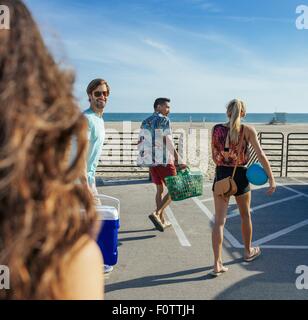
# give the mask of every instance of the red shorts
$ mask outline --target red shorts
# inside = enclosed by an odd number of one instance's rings
[[[157,185],[161,185],[165,184],[165,182],[164,178],[168,176],[176,176],[177,174],[176,168],[174,164],[167,164],[167,166],[158,166],[152,167],[150,168],[150,172],[152,180],[153,183]]]

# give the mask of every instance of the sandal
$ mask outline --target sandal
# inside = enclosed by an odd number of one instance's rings
[[[149,215],[149,218],[157,229],[162,232],[164,231],[164,226],[159,219],[154,213],[153,213]]]
[[[171,222],[167,221],[165,221],[163,225],[165,229],[171,227],[172,226]]]
[[[249,257],[245,257],[244,260],[246,262],[250,262],[254,260],[259,256],[260,256],[261,252],[261,251],[259,247],[255,247],[251,249],[252,253]]]
[[[223,274],[224,273],[226,273],[229,269],[225,267],[221,267],[223,268],[218,272],[217,272],[214,270],[213,269],[210,273],[211,276],[216,277],[217,277]]]
[[[163,219],[159,218],[158,218],[162,224],[164,228],[165,229],[172,226],[171,222],[167,220],[164,218]]]

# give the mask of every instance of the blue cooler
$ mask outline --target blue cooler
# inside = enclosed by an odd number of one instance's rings
[[[104,264],[108,265],[113,266],[117,264],[118,256],[118,232],[120,225],[119,219],[120,209],[120,201],[115,198],[103,195],[98,195],[97,198],[104,199],[108,199],[117,202],[117,207],[103,205],[101,206],[96,206],[96,210],[98,214],[100,220],[102,220],[102,226],[97,239],[97,242],[103,254]]]

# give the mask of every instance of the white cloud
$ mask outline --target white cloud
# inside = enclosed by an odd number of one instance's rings
[[[207,12],[212,13],[219,13],[223,10],[217,4],[210,1],[204,0],[187,0],[185,1],[191,5],[193,5],[198,8]]]
[[[160,51],[165,55],[168,56],[170,56],[171,52],[170,48],[166,45],[165,44],[154,41],[148,38],[146,39],[144,39],[144,43],[145,43],[151,47],[152,47],[159,50]]]
[[[285,18],[271,17],[253,16],[226,16],[223,15],[215,17],[222,20],[231,20],[244,23],[257,22],[265,22],[284,23],[294,23],[294,21],[293,19]]]
[[[225,103],[234,97],[240,97],[247,100],[250,112],[274,112],[275,108],[292,112],[306,112],[305,106],[308,102],[308,91],[306,78],[308,73],[308,61],[304,59],[298,60],[294,52],[294,60],[288,59],[281,66],[272,59],[267,59],[253,51],[241,40],[216,32],[193,31],[171,25],[155,24],[146,23],[147,28],[138,30],[117,22],[103,21],[99,26],[97,20],[95,26],[91,25],[92,32],[87,31],[86,26],[82,30],[60,35],[67,50],[67,57],[73,61],[77,68],[77,77],[78,81],[76,85],[77,96],[82,100],[83,105],[87,104],[84,89],[91,77],[102,76],[106,78],[112,86],[112,93],[109,105],[110,111],[117,111],[146,112],[150,110],[155,96],[166,96],[172,98],[173,112],[223,112]],[[210,2],[191,0],[196,5],[210,8]],[[217,53],[214,57],[207,54],[209,50]],[[60,45],[54,46],[54,50],[61,50]],[[67,20],[62,16],[61,21]],[[85,26],[87,20],[83,20]]]
[[[173,112],[224,112],[224,106],[228,100],[234,97],[240,97],[247,100],[250,112],[274,112],[275,108],[288,110],[292,102],[291,111],[300,111],[301,105],[300,101],[308,99],[307,91],[305,87],[306,70],[286,66],[282,67],[276,66],[257,57],[252,59],[249,51],[234,45],[233,41],[229,41],[222,36],[210,39],[223,45],[227,49],[243,55],[243,59],[249,57],[250,67],[243,69],[237,69],[231,65],[217,65],[208,60],[196,60],[186,52],[181,52],[157,39],[147,38],[129,39],[124,36],[119,39],[110,38],[105,40],[101,50],[97,47],[95,51],[101,54],[94,58],[104,66],[106,60],[113,71],[109,74],[113,83],[113,93],[110,106],[111,110],[126,111],[127,105],[133,111],[146,112],[150,110],[154,98],[158,96],[166,96],[172,98]],[[87,53],[81,52],[83,57]],[[79,50],[74,50],[75,55]]]
[[[211,13],[220,13],[222,10],[215,4],[208,2],[204,2],[199,5],[199,6],[201,9]]]

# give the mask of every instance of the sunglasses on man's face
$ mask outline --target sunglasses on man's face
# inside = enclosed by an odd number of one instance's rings
[[[110,96],[109,95],[108,91],[96,91],[93,93],[96,98],[98,98],[102,96],[106,97]]]

